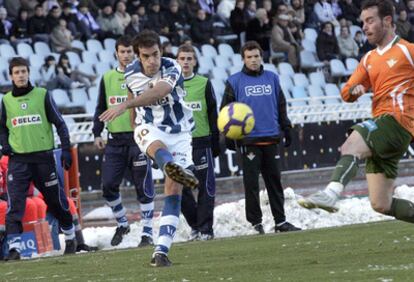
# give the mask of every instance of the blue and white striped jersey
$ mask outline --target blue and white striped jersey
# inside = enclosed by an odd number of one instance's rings
[[[160,71],[152,77],[146,76],[142,71],[142,67],[139,61],[136,60],[126,67],[125,76],[127,85],[132,94],[136,96],[149,88],[151,88],[160,81],[167,82],[172,88],[172,92],[152,105],[136,108],[137,117],[135,122],[138,124],[145,123],[149,123],[168,133],[191,132],[194,128],[194,123],[191,109],[185,105],[183,98],[186,94],[183,85],[183,78],[181,74],[181,67],[175,60],[162,57]]]

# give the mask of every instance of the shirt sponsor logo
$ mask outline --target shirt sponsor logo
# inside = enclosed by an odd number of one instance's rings
[[[155,102],[156,103],[151,104],[151,106],[161,106],[169,104],[169,100],[168,96],[165,97],[160,99]]]
[[[191,110],[196,111],[202,111],[202,105],[200,101],[196,101],[192,102],[187,102],[186,104]]]
[[[109,103],[107,103],[111,106],[117,105],[122,103],[126,101],[128,97],[126,96],[113,96],[109,97]]]
[[[39,115],[27,115],[25,116],[19,116],[12,119],[11,122],[13,127],[25,126],[28,125],[41,124],[42,122],[41,116]]]
[[[260,85],[250,86],[246,86],[245,89],[246,96],[257,96],[270,95],[272,92],[272,88],[270,84],[266,85]]]

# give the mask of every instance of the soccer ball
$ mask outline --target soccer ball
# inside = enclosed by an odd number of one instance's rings
[[[254,126],[255,121],[252,109],[246,104],[237,102],[233,102],[225,106],[220,112],[218,116],[218,121],[217,123],[219,131],[224,134],[227,138],[235,140],[243,138],[251,132]]]

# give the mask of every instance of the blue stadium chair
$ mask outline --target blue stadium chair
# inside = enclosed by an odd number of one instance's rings
[[[88,88],[88,96],[90,101],[95,102],[96,105],[97,101],[99,93],[99,87],[95,86]]]
[[[213,46],[209,44],[203,44],[201,47],[202,55],[205,57],[214,57],[218,55],[217,51],[214,46]]]
[[[347,67],[348,72],[353,72],[357,67],[359,63],[357,59],[353,58],[347,58],[345,61],[346,69]]]
[[[79,40],[73,40],[71,43],[71,45],[72,47],[80,49],[84,51],[86,50],[85,46],[83,42]]]
[[[104,40],[104,49],[112,52],[115,52],[116,40],[112,38],[107,38],[105,39]]]
[[[209,72],[213,67],[214,69],[214,64],[212,59],[213,58],[209,57],[202,56],[198,58],[198,61],[200,68],[207,69]]]
[[[325,66],[326,65],[322,62],[321,62],[316,58],[315,53],[306,50],[302,50],[300,53],[300,60],[301,68],[304,69],[319,69]]]
[[[350,33],[353,39],[355,36],[356,32],[358,32],[358,31],[362,32],[363,36],[364,36],[364,34],[361,27],[356,25],[351,25],[350,28]]]
[[[228,76],[228,74],[225,68],[218,67],[214,67],[211,71],[212,77],[215,79],[221,79],[223,82],[227,80]]]
[[[13,57],[16,57],[17,55],[15,51],[11,45],[5,44],[1,44],[0,47],[0,56],[9,60]]]
[[[304,31],[304,38],[313,42],[317,42],[316,41],[318,34],[316,30],[312,28],[305,28]]]
[[[112,69],[110,63],[102,61],[101,61],[95,64],[95,70],[96,74],[101,75],[102,75],[106,72]]]
[[[345,69],[345,67],[341,60],[336,59],[332,59],[330,62],[330,69],[332,77],[339,77],[339,78],[348,76],[353,73]]]
[[[294,86],[294,85],[290,76],[286,74],[280,74],[279,78],[280,84],[281,87],[284,92],[290,92]]]
[[[165,42],[169,42],[169,41],[168,37],[160,35],[159,37],[160,39],[161,44],[163,44]]]
[[[228,58],[229,57],[227,57],[220,55],[216,55],[218,56],[214,57],[215,66],[224,68],[228,69],[227,68],[231,67],[231,64]]]
[[[51,51],[49,45],[45,44],[47,43],[40,41],[38,41],[34,43],[34,49],[35,53],[44,57],[50,55]]]
[[[234,65],[229,68],[228,69],[229,74],[232,75],[236,73],[241,71],[242,70],[242,66],[236,65]]]
[[[99,62],[97,57],[96,54],[96,53],[89,51],[83,51],[82,54],[82,60],[84,63],[88,63],[94,65]]]
[[[301,73],[295,73],[293,76],[294,85],[296,86],[300,86],[305,87],[305,88],[309,86],[309,81],[305,74]]]
[[[199,49],[200,48],[198,48],[195,46],[193,46],[194,49],[196,53],[197,58],[200,58],[202,55]]]
[[[19,43],[17,46],[17,54],[22,57],[26,59],[27,59],[31,56],[30,55],[34,54],[32,47],[29,44],[25,43]]]
[[[315,105],[320,105],[322,104],[322,100],[321,98],[325,96],[320,86],[316,85],[309,85],[308,88],[309,97],[311,98],[310,100],[310,104]],[[313,98],[315,99],[312,99]]]
[[[72,67],[77,67],[81,62],[81,60],[78,54],[74,52],[70,51],[68,52],[66,52],[67,57],[68,55],[69,61]]]
[[[225,87],[225,83],[221,79],[217,79],[213,78],[212,80],[211,78],[211,83],[214,90],[215,95],[217,103],[217,107],[219,108],[224,94]]]
[[[78,65],[77,68],[80,71],[90,75],[95,75],[95,73],[93,69],[93,65],[88,63],[82,63]]]
[[[52,90],[51,94],[55,102],[58,107],[70,107],[71,102],[68,96],[67,92],[61,89],[54,89],[56,90]]]
[[[229,44],[225,43],[220,43],[218,47],[219,53],[220,55],[225,57],[230,58],[234,55],[234,51],[232,47]]]
[[[31,67],[30,69],[29,78],[32,84],[37,85],[41,82],[42,78],[42,76],[40,74],[39,68]]]
[[[363,95],[358,98],[357,103],[371,103],[372,101],[372,93],[367,93]]]
[[[95,113],[96,107],[96,102],[94,101],[87,101],[85,105],[85,110],[87,114],[93,115]]]
[[[78,89],[73,89],[69,92],[71,92],[71,102],[72,100],[71,106],[74,107],[80,107],[84,108],[86,103],[88,100],[88,96],[85,90],[85,89],[80,88]]]
[[[266,70],[276,73],[277,75],[278,73],[276,66],[272,63],[263,63],[263,67],[265,71]]]
[[[284,74],[291,76],[292,78],[294,74],[295,73],[293,68],[291,64],[283,62],[281,63],[279,63],[278,67],[280,76],[281,75]]]
[[[95,39],[89,39],[86,41],[87,51],[95,52],[93,53],[98,53],[103,50],[103,46],[102,46],[101,42]]]
[[[337,85],[332,83],[329,83],[324,86],[325,94],[327,97],[325,100],[325,104],[339,104],[341,100],[340,91]]]
[[[325,77],[323,72],[319,71],[317,72],[313,72],[309,74],[309,76],[310,84],[315,85],[319,85],[317,86],[323,87],[327,84],[326,83]]]
[[[29,58],[29,62],[31,67],[34,67],[39,69],[44,63],[44,59],[41,55],[35,54],[31,54]]]
[[[315,42],[312,41],[308,39],[303,39],[301,43],[301,44],[305,51],[309,51],[310,52],[315,53],[317,52],[316,47],[316,46]]]
[[[116,59],[113,51],[103,50],[98,53],[99,62],[100,61],[106,62],[111,63],[112,63],[117,60]]]
[[[231,62],[232,60],[233,65],[238,66],[243,66],[244,63],[240,54],[236,53],[238,54],[234,54],[231,58]]]
[[[178,50],[179,47],[175,46],[172,46],[171,49],[172,54],[175,56],[177,56]]]
[[[208,77],[210,73],[210,69],[207,68],[202,66],[199,66],[198,71],[199,74],[202,75],[206,76]]]
[[[293,106],[306,106],[307,104],[305,99],[308,99],[308,96],[304,87],[298,86],[294,86],[292,89],[291,93],[293,98],[292,105]],[[297,99],[299,100],[296,100]]]
[[[0,73],[8,73],[8,59],[4,57],[0,56]]]

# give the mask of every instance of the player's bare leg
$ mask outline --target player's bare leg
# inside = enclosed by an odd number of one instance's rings
[[[319,191],[313,194],[308,197],[299,199],[298,202],[302,207],[310,209],[319,208],[323,209],[329,212],[335,212],[339,210],[335,205],[345,187],[354,176],[355,176],[358,169],[358,162],[360,159],[364,159],[372,155],[370,148],[368,147],[360,133],[354,130],[341,147],[341,157],[336,166],[331,178],[331,181],[323,191]]]

